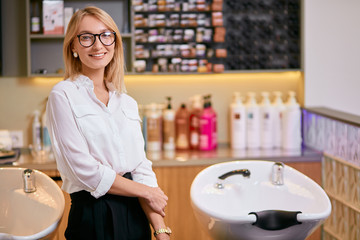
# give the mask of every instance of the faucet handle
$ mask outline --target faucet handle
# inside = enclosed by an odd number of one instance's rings
[[[29,193],[34,192],[36,191],[35,178],[35,172],[33,170],[29,169],[25,169],[22,175],[24,183],[24,192]]]
[[[275,185],[283,185],[284,183],[284,171],[285,165],[281,162],[275,162],[272,168],[272,183]]]

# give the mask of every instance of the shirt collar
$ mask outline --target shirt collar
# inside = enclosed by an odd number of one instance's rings
[[[88,78],[88,77],[83,75],[79,75],[73,82],[78,88],[83,87],[85,87],[89,89],[94,89],[93,81]]]
[[[81,87],[85,87],[92,90],[94,89],[93,81],[91,79],[84,75],[80,75],[73,81],[75,85],[79,88]],[[110,93],[111,92],[117,92],[115,87],[114,86],[112,82],[110,82],[106,81],[105,83]]]

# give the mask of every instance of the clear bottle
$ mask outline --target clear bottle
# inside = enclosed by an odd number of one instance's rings
[[[200,136],[199,127],[200,125],[199,120],[202,109],[201,100],[202,102],[202,96],[200,95],[196,95],[192,97],[192,104],[191,108],[189,124],[190,124],[189,131],[190,139],[189,141],[190,145],[190,149],[191,149],[195,150],[199,148],[199,140]]]
[[[162,116],[161,111],[159,111],[158,105],[155,103],[151,103],[147,108],[146,114],[147,122],[147,150],[150,151],[160,151],[162,146],[162,128],[161,130],[162,122]]]
[[[256,93],[254,92],[248,92],[247,94],[248,98],[246,104],[246,121],[247,125],[246,138],[246,142],[247,148],[251,149],[255,149],[260,148],[260,109],[257,103],[256,98]]]
[[[295,96],[295,92],[291,91],[290,90],[288,99],[286,103],[284,112],[283,117],[283,124],[282,145],[283,149],[290,150],[297,150],[301,149],[301,144],[302,140],[301,133],[301,111],[300,106],[297,102]]]
[[[274,92],[275,98],[273,102],[274,110],[274,119],[273,123],[274,129],[273,134],[274,132],[274,147],[277,148],[281,148],[282,146],[282,124],[283,126],[282,120],[283,122],[282,116],[285,109],[285,106],[282,99],[282,93],[278,91],[276,91]]]
[[[42,145],[43,149],[46,153],[50,153],[51,151],[51,143],[49,133],[46,124],[46,112],[44,112],[42,116],[42,122],[41,120],[42,128]]]
[[[239,92],[234,92],[233,95],[233,100],[230,106],[230,144],[232,149],[245,149],[246,147],[246,109],[242,101],[241,96]]]
[[[269,96],[269,92],[264,91],[266,92],[261,92],[262,98],[262,100],[260,106],[260,126],[261,148],[266,149],[272,149],[274,146],[274,138],[273,129],[274,113],[273,108],[274,108],[270,101]]]
[[[175,112],[172,107],[171,102],[171,97],[167,97],[167,102],[168,100],[167,106],[163,113],[163,149],[166,150],[175,150]]]
[[[40,112],[37,110],[35,110],[33,114],[34,116],[32,126],[32,149],[34,152],[38,152],[42,150],[41,137],[41,129],[40,116]]]
[[[189,113],[186,107],[186,104],[182,103],[180,108],[177,110],[175,118],[176,142],[175,140],[176,148],[178,150],[188,150],[189,148]]]

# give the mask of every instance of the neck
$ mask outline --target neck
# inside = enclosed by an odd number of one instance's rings
[[[104,77],[104,69],[100,70],[94,70],[86,69],[88,70],[83,69],[83,74],[88,77],[93,81],[93,84],[95,89],[104,89],[106,90],[107,88],[105,84]]]

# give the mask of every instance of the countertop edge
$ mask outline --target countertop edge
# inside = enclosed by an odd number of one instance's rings
[[[360,127],[360,116],[344,112],[328,108],[324,107],[304,107],[303,110],[319,115],[338,121],[342,122],[358,127]]]
[[[265,154],[259,150],[258,154],[250,154],[246,151],[234,151],[227,147],[221,147],[215,151],[207,152],[194,151],[176,152],[169,158],[165,157],[166,152],[157,152],[157,158],[152,157],[154,153],[147,152],[148,159],[152,159],[153,168],[162,167],[184,167],[212,165],[214,164],[231,161],[255,160],[278,161],[285,163],[302,162],[321,162],[323,153],[308,147],[304,147],[301,151],[293,152],[274,152]],[[57,170],[56,162],[54,160],[50,161],[37,161],[32,158],[30,154],[22,154],[19,160],[11,164],[0,164],[0,167],[16,167],[36,169],[42,171],[50,171]]]

